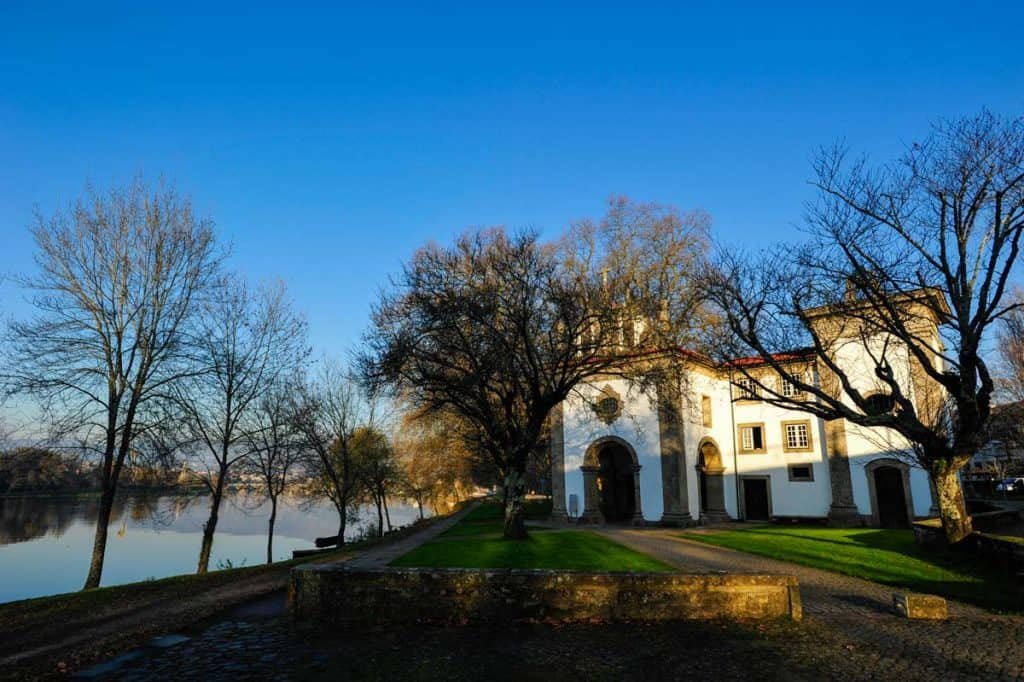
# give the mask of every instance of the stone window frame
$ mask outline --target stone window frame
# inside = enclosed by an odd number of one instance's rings
[[[711,397],[707,395],[701,395],[701,407],[702,423],[704,427],[711,428],[713,425],[712,404]]]
[[[745,401],[750,402],[762,400],[761,394],[761,388],[756,380],[751,377],[743,376],[733,379],[734,401]]]
[[[752,422],[737,424],[737,442],[739,446],[738,450],[740,454],[767,454],[767,431],[764,422]],[[743,428],[759,428],[761,431],[762,448],[746,449],[743,446]]]
[[[783,452],[812,452],[814,449],[814,445],[811,421],[809,418],[804,420],[788,420],[781,422],[781,429]],[[807,441],[807,447],[791,447],[789,444],[788,431],[788,426],[804,425],[806,429]]]
[[[804,397],[804,391],[800,389],[794,384],[782,377],[782,395],[785,397]],[[802,372],[793,374],[794,378],[801,382],[806,383]]]
[[[814,468],[812,462],[801,462],[797,463],[791,463],[787,465],[787,473],[789,481],[802,483],[807,482],[813,483],[815,479],[814,476]],[[808,469],[809,473],[808,477],[795,477],[793,471],[793,467],[805,467]]]

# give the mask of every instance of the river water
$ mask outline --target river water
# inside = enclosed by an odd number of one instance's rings
[[[95,529],[98,497],[0,497],[0,602],[63,593],[80,589],[87,573]],[[208,516],[208,497],[204,495],[130,495],[118,500],[110,525],[102,585],[106,586],[195,572],[203,524]],[[211,570],[231,566],[264,564],[269,505],[253,495],[234,493],[223,501],[210,563]],[[274,537],[274,560],[290,559],[292,550],[314,548],[314,538],[336,535],[339,517],[331,504],[292,496],[280,499]],[[376,524],[376,508],[364,507],[350,520],[346,535],[350,540]],[[409,524],[419,516],[412,505],[389,503],[391,521],[395,526]]]

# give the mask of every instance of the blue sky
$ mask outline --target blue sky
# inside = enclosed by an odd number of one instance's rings
[[[1024,113],[1024,64],[1018,32],[1024,13],[1019,3],[973,4],[970,12],[940,3],[681,4],[435,5],[428,10],[394,5],[209,6],[189,3],[57,4],[4,2],[0,7],[0,274],[31,269],[32,248],[26,229],[36,203],[46,212],[77,194],[87,179],[100,186],[127,182],[135,173],[172,178],[233,244],[232,266],[253,278],[282,277],[309,320],[317,351],[340,354],[359,338],[376,291],[420,243],[446,239],[472,225],[534,226],[553,236],[575,218],[600,215],[606,196],[617,194],[710,211],[718,239],[751,247],[794,237],[807,198],[810,154],[839,137],[878,160],[890,159],[939,117],[973,113],[984,105],[1003,113]],[[0,283],[0,315],[25,314],[20,291]]]

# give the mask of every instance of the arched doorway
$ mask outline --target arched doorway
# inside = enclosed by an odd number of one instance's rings
[[[698,446],[698,461],[697,465],[700,511],[701,518],[713,522],[718,522],[728,520],[728,515],[725,509],[724,490],[724,479],[723,475],[725,470],[717,443],[712,438],[704,438]]]
[[[641,503],[639,488],[639,466],[636,454],[632,447],[621,438],[610,436],[594,442],[587,450],[582,469],[584,476],[584,521],[619,523],[642,523]]]
[[[874,460],[866,466],[872,509],[872,525],[885,528],[907,528],[914,516],[909,480],[910,469],[906,464],[892,459]]]

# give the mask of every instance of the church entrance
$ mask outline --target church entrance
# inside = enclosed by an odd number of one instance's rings
[[[880,466],[874,470],[875,491],[877,504],[878,524],[884,528],[904,528],[910,525],[907,516],[907,504],[904,489],[903,473],[900,469],[890,466]]]
[[[635,467],[631,454],[621,443],[609,442],[600,446],[597,456],[600,468],[598,474],[599,508],[606,522],[628,522],[633,519],[637,512],[636,497]]]

